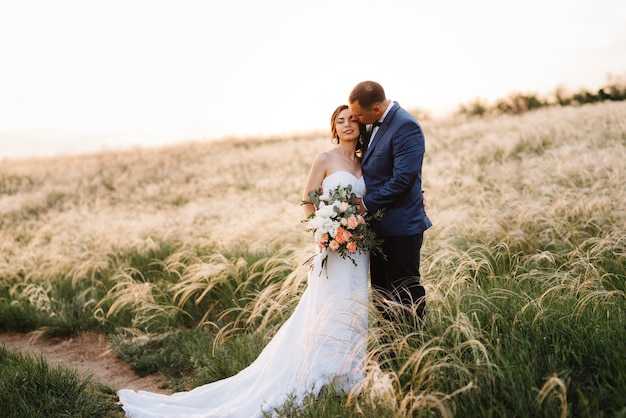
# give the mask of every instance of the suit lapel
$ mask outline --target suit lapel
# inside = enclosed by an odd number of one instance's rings
[[[395,114],[399,108],[399,104],[397,102],[393,102],[392,107],[379,127],[374,138],[370,138],[369,143],[362,160],[362,165],[366,161],[373,150],[376,146],[386,139],[385,134],[391,124],[392,121]]]

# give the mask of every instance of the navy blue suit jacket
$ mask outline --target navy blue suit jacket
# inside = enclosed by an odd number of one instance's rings
[[[406,236],[419,234],[433,225],[424,212],[422,189],[422,164],[425,151],[425,138],[420,123],[396,102],[392,102],[391,108],[363,156],[361,163],[367,189],[367,193],[363,200],[368,212],[373,214],[379,209],[386,209],[382,220],[372,223],[372,227],[380,237]]]

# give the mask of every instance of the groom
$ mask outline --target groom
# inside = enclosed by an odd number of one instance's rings
[[[371,225],[378,236],[384,239],[383,251],[386,256],[372,255],[370,262],[370,272],[373,289],[386,299],[401,303],[422,318],[425,305],[425,291],[420,282],[420,254],[424,231],[433,225],[424,212],[422,189],[422,164],[425,151],[425,138],[419,122],[396,102],[388,100],[381,85],[372,81],[365,81],[356,85],[349,96],[349,106],[354,118],[368,127],[361,164],[368,192],[362,201],[363,209],[371,213],[381,209],[385,210],[383,218]],[[385,317],[386,311],[384,305],[379,303],[377,307]]]

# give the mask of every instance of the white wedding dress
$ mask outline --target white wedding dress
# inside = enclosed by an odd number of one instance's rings
[[[134,418],[145,417],[239,417],[243,418],[260,417],[265,413],[275,415],[274,409],[281,407],[290,396],[299,404],[307,394],[318,395],[323,386],[341,391],[358,390],[358,384],[364,376],[364,365],[366,353],[368,289],[367,281],[369,254],[356,253],[352,256],[357,266],[349,258],[344,259],[335,252],[329,250],[314,257],[308,280],[308,286],[292,315],[283,325],[252,364],[234,376],[198,387],[190,391],[168,395],[125,389],[119,391],[120,402],[127,415]],[[354,192],[361,197],[365,194],[365,184],[362,177],[358,179],[348,172],[338,171],[325,178],[323,182],[324,190],[334,189],[338,185],[351,184]],[[322,267],[322,258],[328,254],[327,264]]]

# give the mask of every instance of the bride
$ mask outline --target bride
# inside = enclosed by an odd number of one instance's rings
[[[190,391],[168,395],[125,389],[119,390],[119,398],[126,415],[133,418],[146,417],[261,417],[264,413],[274,417],[277,409],[290,399],[299,404],[309,394],[317,396],[322,388],[343,392],[358,391],[358,385],[364,376],[364,365],[366,353],[369,254],[357,251],[344,258],[330,249],[318,248],[309,273],[307,288],[293,313],[252,364],[234,376],[198,387]],[[344,186],[350,185],[357,196],[363,196],[366,191],[359,160],[357,156],[357,144],[360,134],[360,126],[353,118],[347,105],[337,107],[331,118],[331,134],[336,147],[317,156],[311,166],[302,200],[308,201],[309,191],[320,189],[330,191],[339,185]],[[307,216],[316,210],[311,203],[303,207]]]

